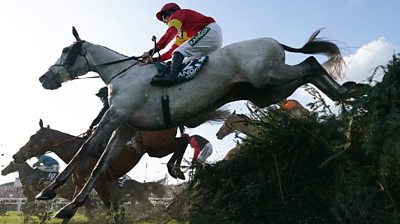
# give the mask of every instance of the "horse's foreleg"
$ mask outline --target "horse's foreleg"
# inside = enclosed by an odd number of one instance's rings
[[[89,179],[84,186],[79,194],[68,204],[56,213],[55,217],[60,218],[68,218],[73,216],[78,208],[83,204],[90,192],[94,185],[96,181],[104,171],[108,168],[108,164],[116,158],[124,148],[125,145],[132,135],[133,131],[129,126],[124,124],[115,130],[115,131],[99,160],[91,174]]]
[[[116,127],[112,127],[117,124],[117,121],[114,117],[114,122],[110,122],[111,124],[106,123],[108,122],[100,122],[97,128],[90,138],[84,143],[68,164],[66,168],[60,173],[52,183],[41,191],[35,198],[41,200],[46,200],[53,199],[56,195],[56,189],[64,184],[80,162],[83,155],[86,151],[91,149],[95,149],[102,143],[104,139],[108,138]],[[113,111],[108,110],[104,115],[102,119],[109,120],[114,116]]]
[[[88,139],[88,141],[84,143],[81,148],[72,159],[64,170],[57,176],[53,182],[42,190],[36,197],[36,199],[41,200],[46,200],[53,199],[56,195],[56,194],[55,190],[64,184],[65,184],[69,177],[75,169],[80,162],[81,158],[81,156],[88,148],[92,147],[91,140],[93,139]]]

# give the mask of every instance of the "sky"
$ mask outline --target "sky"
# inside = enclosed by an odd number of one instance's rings
[[[67,82],[57,90],[44,90],[38,80],[59,57],[63,48],[73,43],[72,26],[76,27],[82,39],[95,44],[99,44],[129,56],[139,56],[154,46],[150,39],[154,35],[160,39],[167,27],[155,18],[155,13],[170,1],[90,0],[81,1],[75,0],[2,0],[0,4],[0,22],[1,32],[0,39],[1,83],[0,92],[2,99],[0,122],[0,169],[12,160],[12,155],[20,149],[39,128],[39,119],[43,119],[44,123],[54,129],[74,135],[78,135],[85,132],[102,107],[100,100],[94,94],[105,84],[99,79],[84,79]],[[347,65],[345,77],[341,82],[350,81],[365,81],[378,65],[386,65],[394,53],[400,53],[400,29],[397,24],[400,19],[400,0],[376,0],[283,0],[279,1],[263,0],[234,1],[230,0],[174,1],[183,8],[189,8],[213,17],[222,28],[224,42],[223,46],[245,40],[263,37],[272,37],[280,42],[293,47],[301,47],[315,30],[324,28],[319,36],[333,41],[340,46]],[[215,134],[222,124],[204,124],[197,128],[188,130],[188,134],[198,134],[204,136],[213,144],[214,151],[207,161],[212,162],[220,161],[235,144],[233,133],[223,140],[216,139]],[[162,179],[166,174],[166,163],[170,156],[159,159],[144,156],[138,165],[128,175],[141,182]],[[296,64],[305,59],[307,55],[286,53],[286,64]],[[305,106],[312,99],[300,88],[290,97],[301,101]],[[245,100],[225,105],[228,109],[234,110],[238,113],[246,113]],[[0,184],[13,181],[18,174],[10,174],[6,176],[0,176]],[[184,158],[190,161],[194,150],[188,146]],[[56,155],[50,154],[59,160],[62,170],[66,165]],[[183,182],[168,178],[169,183],[178,184]],[[28,163],[32,164],[37,159],[31,159]],[[321,62],[326,59],[318,57]],[[96,75],[90,72],[87,76]]]

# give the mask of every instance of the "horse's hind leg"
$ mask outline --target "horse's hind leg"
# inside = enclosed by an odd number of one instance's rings
[[[300,66],[305,68],[304,71],[308,82],[314,85],[323,92],[330,98],[333,100],[339,100],[345,94],[347,90],[336,82],[312,55],[298,65],[295,66]]]
[[[78,208],[84,203],[89,194],[97,180],[100,176],[108,167],[109,162],[114,160],[120,153],[124,148],[126,143],[131,137],[134,133],[130,126],[124,124],[116,129],[107,146],[91,174],[89,179],[84,186],[80,193],[68,204],[56,213],[55,217],[60,218],[69,218],[73,216]]]
[[[174,140],[178,143],[176,148],[175,146],[175,151],[173,155],[167,164],[169,174],[175,178],[179,178],[180,179],[185,180],[185,178],[184,174],[181,169],[181,164],[183,156],[186,150],[188,144],[188,140],[186,137],[184,137],[177,139]]]

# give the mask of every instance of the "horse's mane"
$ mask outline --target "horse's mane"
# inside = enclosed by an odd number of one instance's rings
[[[238,117],[246,121],[246,122],[250,122],[253,120],[251,118],[244,114],[236,114]]]
[[[110,47],[108,47],[101,45],[97,45],[104,48],[115,53],[125,57],[129,57],[128,56],[114,50],[109,48]]]

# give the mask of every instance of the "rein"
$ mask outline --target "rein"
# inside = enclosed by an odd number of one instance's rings
[[[100,64],[90,66],[88,65],[87,69],[90,70],[100,67],[106,66],[123,62],[131,60],[138,60],[133,65],[129,66],[118,73],[109,80],[109,82],[126,71],[130,68],[134,66],[140,62],[140,60],[138,59],[143,58],[140,56],[132,56],[124,59],[113,61],[108,62]],[[77,76],[73,76],[72,79],[85,79],[94,78],[98,78],[101,76],[96,76],[84,77],[80,78]],[[71,73],[75,73],[80,70],[82,70],[83,69],[79,69],[79,70],[68,71]],[[87,62],[86,55],[85,57],[85,58]]]
[[[133,56],[118,60],[103,63],[95,65],[90,66],[88,60],[86,56],[87,52],[82,46],[84,41],[80,40],[78,40],[71,49],[72,57],[70,53],[67,57],[66,62],[67,63],[61,64],[55,64],[52,66],[62,66],[68,71],[70,80],[77,79],[84,79],[79,77],[77,74],[78,71],[84,70],[85,69],[69,70],[68,67],[71,67],[74,63],[78,54],[84,57],[86,61],[87,65],[87,68],[84,68],[90,71],[95,71],[96,68],[107,66],[123,62],[132,60],[136,60],[136,63],[121,71],[116,75],[111,78],[109,82],[117,76],[118,76],[127,70],[140,62],[141,56]],[[85,77],[88,78],[98,78],[101,76],[93,76],[91,77]],[[77,53],[76,55],[74,54]]]
[[[108,62],[104,63],[91,66],[88,66],[89,70],[90,69],[98,67],[106,66],[118,63],[127,61],[132,60],[137,60],[138,63],[140,58],[141,59],[143,57],[139,56],[132,56],[124,59]]]
[[[83,133],[76,136],[74,136],[63,141],[55,144],[54,143],[52,147],[57,147],[70,141],[74,139],[84,135],[86,132]]]

